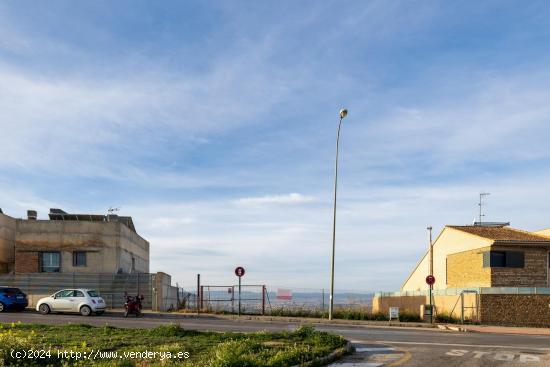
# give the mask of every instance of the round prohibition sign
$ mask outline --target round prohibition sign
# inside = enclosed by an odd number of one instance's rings
[[[239,277],[241,277],[245,275],[245,269],[243,267],[239,266],[240,267],[235,268],[235,275]]]
[[[432,285],[434,284],[436,280],[434,276],[432,275],[428,275],[426,278],[426,282],[428,285]]]

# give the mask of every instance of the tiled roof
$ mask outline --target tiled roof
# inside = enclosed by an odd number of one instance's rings
[[[446,226],[451,228],[486,238],[496,241],[519,242],[550,242],[550,238],[535,234],[531,232],[515,229],[508,227],[495,227],[473,226]]]

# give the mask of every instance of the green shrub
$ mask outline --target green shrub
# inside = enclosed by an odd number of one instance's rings
[[[400,312],[399,316],[399,320],[402,322],[421,322],[422,320],[419,314],[406,311],[402,311],[404,312]]]
[[[461,321],[460,319],[451,315],[447,313],[437,313],[435,317],[435,321],[439,323],[451,323],[455,324],[456,323],[460,323]]]

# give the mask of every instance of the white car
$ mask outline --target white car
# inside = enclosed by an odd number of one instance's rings
[[[85,289],[65,289],[59,291],[48,297],[43,298],[38,301],[35,309],[42,314],[48,314],[51,312],[72,312],[79,313],[84,316],[88,316],[94,313],[99,316],[104,313],[106,306],[105,302],[95,290]]]

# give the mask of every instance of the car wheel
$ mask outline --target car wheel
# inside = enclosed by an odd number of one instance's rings
[[[41,304],[39,307],[39,312],[44,315],[49,314],[51,310],[50,311],[50,307],[46,304]]]
[[[100,316],[104,314],[104,311],[97,311],[96,314],[98,316]]]
[[[0,312],[4,312],[5,310],[5,306],[1,301],[0,303]]]
[[[90,307],[85,305],[80,308],[80,312],[82,316],[90,316],[92,312]]]

